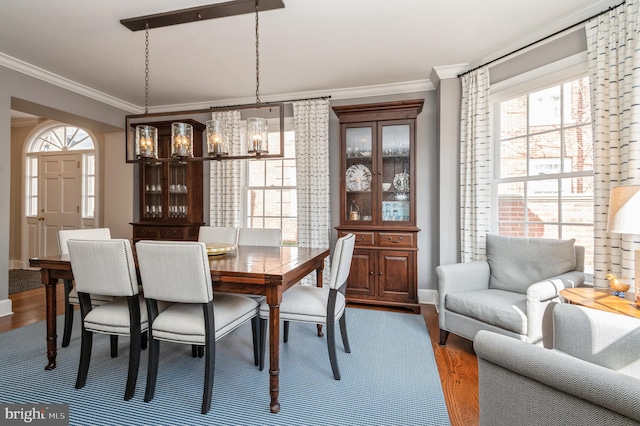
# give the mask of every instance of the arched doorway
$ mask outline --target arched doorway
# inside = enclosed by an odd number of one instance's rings
[[[50,122],[37,129],[26,142],[25,153],[24,196],[24,219],[26,224],[23,228],[23,261],[33,257],[53,255],[58,254],[57,232],[61,229],[92,228],[97,226],[96,211],[96,190],[97,186],[96,159],[96,143],[88,131],[78,127],[54,122]]]

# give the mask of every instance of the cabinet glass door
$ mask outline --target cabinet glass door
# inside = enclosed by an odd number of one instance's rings
[[[160,219],[162,216],[162,196],[163,192],[161,174],[161,169],[162,165],[158,163],[159,164],[146,164],[139,166],[143,168],[142,178],[143,176],[142,190],[144,194],[142,210],[142,217],[145,219]]]
[[[377,181],[374,177],[374,154],[373,150],[374,130],[373,125],[364,127],[349,127],[345,129],[346,159],[345,182],[346,194],[344,215],[346,221],[355,223],[372,221],[372,210],[373,202],[372,195]]]
[[[381,159],[382,175],[380,212],[379,217],[384,221],[411,221],[410,199],[412,196],[409,178],[410,174],[411,136],[411,126],[407,124],[396,124],[392,125],[381,125]]]
[[[169,196],[168,214],[170,219],[182,219],[187,217],[188,211],[188,194],[189,190],[188,185],[188,181],[187,164],[181,163],[169,163],[169,182],[168,186]]]

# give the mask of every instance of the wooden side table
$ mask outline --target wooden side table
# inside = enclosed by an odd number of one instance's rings
[[[625,293],[625,297],[621,298],[617,296],[612,295],[613,290],[609,288],[607,289],[598,289],[590,287],[577,287],[573,288],[564,289],[560,291],[560,296],[571,303],[605,311],[616,313],[633,317],[640,318],[640,308],[636,302],[635,294],[630,292]]]

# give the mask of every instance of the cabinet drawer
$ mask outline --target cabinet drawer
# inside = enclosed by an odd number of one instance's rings
[[[186,236],[185,233],[186,228],[182,227],[162,227],[160,230],[160,239],[174,240],[172,239],[179,240],[184,240]]]
[[[355,247],[362,246],[373,246],[375,243],[375,232],[369,232],[355,231],[351,232],[345,231],[340,231],[339,237],[342,237],[352,232],[355,236]]]
[[[380,232],[379,235],[379,247],[404,247],[409,248],[414,247],[414,233]]]
[[[156,239],[160,236],[158,227],[146,226],[133,226],[133,239]]]

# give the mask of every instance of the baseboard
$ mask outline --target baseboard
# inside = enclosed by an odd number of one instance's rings
[[[19,260],[10,260],[9,263],[9,269],[22,269],[22,262]]]
[[[427,289],[418,289],[418,300],[420,304],[428,304],[437,305],[437,290]]]
[[[4,300],[0,300],[0,317],[11,315],[13,314],[12,309],[12,300],[10,299],[6,299]]]

